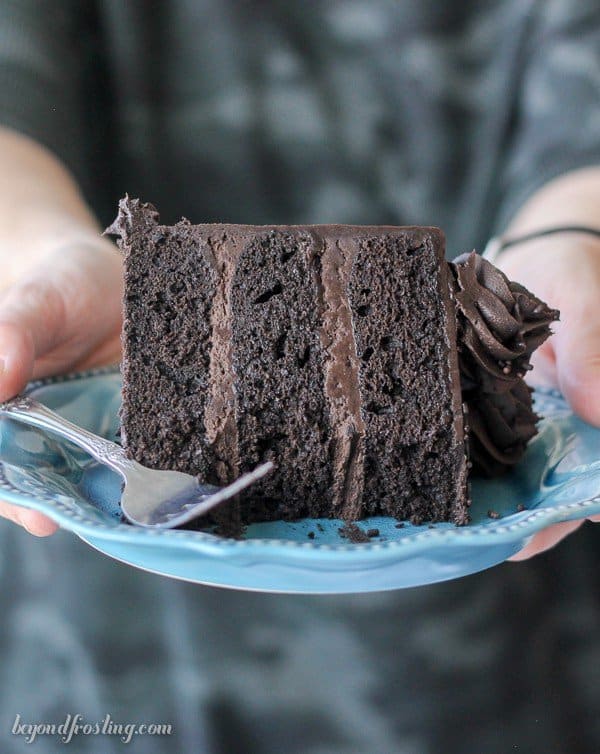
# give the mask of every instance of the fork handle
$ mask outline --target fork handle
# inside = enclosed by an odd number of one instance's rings
[[[129,469],[137,465],[134,461],[127,458],[123,449],[115,443],[92,433],[70,422],[37,401],[27,396],[18,396],[0,405],[0,415],[4,415],[29,425],[48,430],[70,441],[87,452],[97,460],[109,466],[122,475]]]

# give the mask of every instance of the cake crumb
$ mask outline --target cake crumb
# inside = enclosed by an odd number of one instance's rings
[[[309,531],[307,535],[309,539],[314,539],[315,537],[315,532],[313,531]]]
[[[319,523],[317,523],[317,527],[320,532],[324,532],[325,531],[323,525]]]
[[[405,524],[402,522],[398,522],[400,523],[395,524],[395,528],[400,529],[405,527]]]
[[[379,536],[380,532],[378,528],[372,528],[368,530],[367,531],[367,537],[371,538]]]
[[[488,517],[492,519],[497,519],[501,518],[501,514],[494,510],[488,510]]]
[[[368,542],[369,538],[362,529],[352,522],[348,522],[342,527],[338,529],[339,534],[353,543],[361,543]]]

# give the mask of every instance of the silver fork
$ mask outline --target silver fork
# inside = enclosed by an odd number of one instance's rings
[[[195,477],[181,472],[150,469],[126,457],[125,452],[119,445],[94,434],[68,421],[37,401],[27,396],[18,396],[0,405],[0,413],[27,424],[50,431],[69,440],[86,451],[98,461],[120,474],[124,481],[121,503],[122,512],[131,523],[148,528],[174,528],[206,513],[221,503],[233,497],[269,472],[274,467],[271,462],[263,463],[224,488],[200,483]]]

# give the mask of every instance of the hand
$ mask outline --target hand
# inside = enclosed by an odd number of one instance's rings
[[[122,284],[122,267],[119,253],[109,241],[91,233],[88,241],[62,246],[53,251],[0,295],[0,401],[6,400],[21,391],[30,379],[118,362],[120,354],[120,343]],[[58,527],[52,520],[40,513],[0,501],[0,515],[24,526],[30,533],[42,536],[53,533]]]
[[[531,384],[543,384],[558,387],[577,414],[590,423],[600,427],[600,318],[597,314],[598,300],[600,293],[600,241],[591,237],[573,234],[562,234],[533,241],[505,251],[497,261],[497,265],[512,279],[524,285],[552,307],[560,310],[561,318],[553,327],[555,333],[533,356],[534,369],[530,374]],[[530,543],[510,560],[524,560],[552,547],[581,525],[584,521],[572,521],[554,525],[535,535]],[[589,520],[600,521],[600,515]]]

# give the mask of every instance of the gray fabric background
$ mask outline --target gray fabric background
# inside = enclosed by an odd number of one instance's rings
[[[600,160],[600,6],[596,0],[462,0],[458,2],[377,0],[126,0],[54,0],[4,0],[0,7],[0,120],[46,143],[76,171],[104,222],[112,221],[117,199],[126,192],[155,203],[169,222],[183,214],[198,222],[211,220],[255,223],[332,222],[439,225],[447,232],[450,256],[483,245],[493,228],[500,229],[524,198],[553,175]]]
[[[446,229],[450,256],[483,243],[534,189],[553,176],[600,159],[600,8],[597,0],[493,0],[456,2],[372,0],[291,1],[277,0],[75,1],[4,0],[0,5],[0,122],[44,142],[74,170],[103,223],[111,220],[123,192],[155,202],[168,222],[184,214],[196,221],[401,223],[436,224]],[[550,554],[523,565],[507,565],[456,582],[400,592],[318,598],[237,593],[183,584],[138,572],[103,557],[65,532],[40,542],[2,521],[0,525],[0,751],[17,752],[33,750],[9,732],[17,712],[26,721],[60,722],[68,712],[95,722],[108,713],[119,722],[171,722],[176,732],[167,745],[174,752],[305,754],[507,754],[594,754],[600,750],[600,669],[599,532],[589,525]],[[83,737],[69,745],[73,751],[112,752],[123,748],[113,738]],[[131,752],[165,752],[165,740],[142,738],[128,745]],[[39,739],[35,751],[57,752],[55,740]]]
[[[291,596],[251,594],[186,584],[143,573],[107,559],[65,532],[41,542],[6,524],[0,524],[0,740],[1,752],[56,752],[63,748],[52,738],[39,738],[34,747],[9,733],[18,712],[24,721],[61,723],[67,713],[82,714],[87,722],[99,721],[108,713],[118,722],[171,722],[174,732],[169,739],[138,737],[126,748],[112,737],[79,737],[65,749],[106,754],[123,750],[146,754],[169,751],[220,754],[504,754],[596,754],[600,747],[598,701],[600,694],[600,561],[597,533],[591,525],[548,554],[525,564],[508,564],[454,582],[409,590],[349,596]]]

